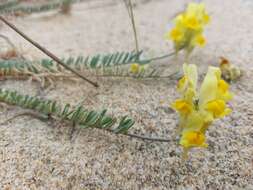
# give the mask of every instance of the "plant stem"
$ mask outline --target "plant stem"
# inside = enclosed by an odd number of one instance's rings
[[[166,139],[158,137],[151,137],[139,135],[128,133],[124,134],[121,135],[123,135],[138,139],[140,139],[146,141],[161,142],[171,142],[171,141],[170,139]]]
[[[136,48],[136,52],[139,52],[139,45],[138,41],[137,32],[135,21],[134,13],[133,11],[132,0],[128,0],[128,4],[126,1],[127,0],[124,0],[129,16],[131,20],[133,31],[134,32],[135,44]]]
[[[171,52],[171,53],[156,57],[150,58],[146,60],[142,61],[145,62],[149,62],[159,60],[164,59],[171,56],[176,55],[176,52]]]
[[[55,61],[59,64],[63,66],[66,69],[72,72],[84,80],[96,87],[98,87],[98,84],[90,80],[85,77],[80,73],[77,71],[76,71],[67,65],[63,63],[60,59],[43,47],[36,42],[31,39],[26,35],[18,29],[12,24],[10,23],[1,16],[0,15],[0,20],[1,20],[7,25],[20,35],[29,42],[40,50]]]

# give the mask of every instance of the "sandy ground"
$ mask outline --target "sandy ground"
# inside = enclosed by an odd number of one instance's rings
[[[190,61],[206,69],[209,64],[217,64],[219,56],[225,56],[244,70],[244,74],[240,81],[232,85],[235,98],[231,105],[234,111],[230,116],[213,124],[208,134],[209,148],[192,151],[189,161],[183,165],[181,161],[181,150],[174,137],[177,120],[177,114],[169,109],[168,105],[177,95],[174,89],[176,81],[162,80],[145,80],[106,78],[93,78],[100,83],[100,88],[96,89],[82,81],[76,83],[68,82],[55,82],[55,88],[47,93],[45,97],[57,100],[61,102],[76,104],[83,100],[86,107],[97,109],[108,108],[110,112],[116,115],[123,115],[127,114],[135,118],[136,124],[131,132],[171,138],[171,143],[156,143],[144,142],[122,136],[117,136],[103,131],[90,129],[77,131],[73,140],[69,139],[70,130],[68,126],[56,127],[51,123],[44,123],[30,117],[22,117],[0,127],[0,189],[45,189],[49,190],[54,189],[144,189],[148,190],[159,189],[244,189],[253,190],[253,90],[253,36],[252,32],[253,24],[253,0],[206,0],[207,8],[212,16],[212,22],[208,28],[206,34],[208,41],[206,48],[195,51]],[[114,0],[94,0],[74,5],[71,16],[58,15],[54,12],[33,15],[22,18],[11,19],[17,26],[57,55],[61,57],[94,54],[100,52],[109,52],[134,49],[134,43],[127,13],[122,2]],[[139,0],[135,9],[141,48],[153,54],[160,54],[170,51],[173,46],[165,43],[163,37],[169,22],[174,15],[184,7],[184,3],[190,1],[164,0]],[[40,58],[45,56],[38,51],[5,26],[1,26],[0,33],[8,36],[23,52],[29,58]],[[15,89],[24,94],[36,95],[39,90],[38,84],[25,81],[1,81],[1,88]],[[20,112],[22,109],[10,107],[1,109],[0,121]],[[174,64],[173,59],[162,61],[167,68]]]

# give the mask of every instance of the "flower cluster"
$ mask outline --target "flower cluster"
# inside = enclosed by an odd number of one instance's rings
[[[137,63],[132,63],[130,67],[130,72],[133,74],[138,74],[144,72],[147,68],[147,66],[145,65],[141,65]]]
[[[187,8],[184,12],[176,16],[174,20],[174,25],[175,25],[172,29],[166,36],[167,39],[171,39],[174,43],[174,47],[177,52],[182,49],[185,49],[188,54],[190,54],[196,45],[197,46],[204,46],[206,42],[206,40],[203,34],[204,27],[209,23],[210,19],[210,18],[205,9],[205,7],[203,3],[190,3]]]
[[[206,139],[205,135],[206,131],[211,124],[215,119],[221,118],[227,115],[231,112],[231,109],[227,107],[227,102],[232,99],[232,95],[229,91],[229,85],[225,81],[221,79],[221,72],[219,68],[210,66],[202,84],[199,91],[197,89],[198,74],[196,65],[192,64],[184,64],[183,67],[184,72],[184,76],[179,80],[178,85],[178,90],[183,97],[173,102],[172,106],[180,115],[179,131],[181,136],[180,143],[183,147],[185,152],[194,147],[207,147]]]

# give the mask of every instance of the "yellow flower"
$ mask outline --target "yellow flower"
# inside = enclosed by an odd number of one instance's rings
[[[208,24],[210,21],[210,16],[205,12],[203,15],[203,22],[204,24]]]
[[[199,35],[197,36],[196,36],[195,40],[195,44],[200,46],[201,47],[205,46],[206,42],[206,40],[204,36],[200,35]]]
[[[229,89],[229,85],[223,80],[219,80],[218,85],[218,86],[222,93],[226,93]]]
[[[229,114],[230,112],[231,114],[231,109],[227,108],[226,105],[225,101],[223,100],[221,100],[217,99],[219,100],[214,100],[207,103],[206,106],[206,110],[212,113],[214,118],[220,118],[225,116]]]
[[[148,65],[141,65],[137,63],[132,63],[134,64],[131,64],[130,68],[130,72],[134,74],[136,74],[144,72],[148,67]]]
[[[221,72],[219,68],[213,67],[209,67],[207,74],[202,84],[200,89],[199,100],[199,109],[205,119],[206,122],[211,122],[215,119],[217,118],[221,118],[231,113],[231,109],[227,108],[226,103],[226,102],[232,98],[232,96],[230,92],[229,91],[229,86],[225,81],[221,80]]]
[[[204,25],[208,24],[210,22],[210,18],[205,9],[205,7],[204,3],[189,3],[188,8],[187,6],[186,14],[189,15],[195,15],[198,19],[201,24]]]
[[[180,41],[183,37],[183,33],[177,28],[173,28],[170,33],[170,39],[172,39],[172,40],[177,42]]]
[[[140,67],[140,65],[136,63],[132,63],[134,64],[131,64],[130,68],[130,72],[134,74],[135,74],[139,73]]]
[[[190,17],[186,17],[185,19],[185,23],[186,27],[190,29],[195,30],[199,29],[201,25],[200,24],[197,18],[195,17],[197,16],[192,16]]]
[[[182,114],[186,115],[190,113],[191,113],[192,109],[193,109],[191,104],[190,104],[184,100],[179,99],[177,100],[172,104],[172,108],[173,108]]]
[[[207,147],[208,145],[206,143],[206,138],[204,134],[200,132],[196,131],[183,131],[180,141],[180,145],[181,145],[185,148],[187,149],[195,147]]]
[[[205,133],[208,128],[215,119],[221,118],[231,113],[231,109],[228,108],[226,104],[232,97],[229,91],[229,85],[225,81],[221,79],[221,72],[219,68],[213,67],[209,67],[207,73],[201,86],[200,85],[200,90],[197,90],[197,86],[198,76],[197,69],[196,65],[191,64],[189,65],[184,64],[183,66],[184,74],[183,79],[179,80],[178,87],[179,91],[182,95],[182,98],[175,101],[172,105],[173,108],[180,113],[180,120],[179,124],[181,136],[180,143],[184,148],[184,156],[187,156],[187,152],[193,147],[206,147],[207,145],[205,142]]]
[[[225,81],[221,79],[221,80],[218,81],[218,93],[217,97],[223,99],[224,101],[228,101],[232,99],[233,95],[229,92],[229,84],[225,82]]]

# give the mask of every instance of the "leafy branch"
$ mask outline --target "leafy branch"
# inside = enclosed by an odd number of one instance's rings
[[[126,8],[128,12],[128,14],[130,18],[133,30],[135,42],[136,50],[137,53],[139,50],[139,46],[137,34],[137,30],[136,27],[134,14],[133,9],[132,0],[123,0],[123,1],[125,4]]]
[[[75,125],[79,125],[82,128],[95,128],[100,129],[116,134],[120,134],[139,139],[144,140],[163,142],[170,142],[170,139],[165,139],[157,137],[151,137],[134,134],[128,133],[128,130],[136,123],[132,119],[127,116],[121,117],[119,120],[115,117],[107,115],[107,110],[105,109],[100,112],[86,110],[82,105],[78,105],[73,107],[69,104],[62,106],[55,101],[50,100],[46,100],[31,96],[18,94],[16,91],[12,91],[0,89],[0,101],[8,104],[18,106],[27,109],[33,110],[38,112],[49,118],[57,118],[62,121],[66,121],[70,122]]]
[[[131,73],[130,68],[125,66],[133,63],[146,64],[150,63],[149,61],[145,61],[139,58],[141,54],[137,54],[133,52],[123,52],[121,53],[107,54],[103,55],[99,54],[99,55],[85,57],[81,56],[77,57],[72,57],[65,59],[61,59],[65,64],[81,73],[86,73],[87,76],[108,77],[140,78],[171,78],[173,75],[165,76],[161,73],[164,71],[158,69],[149,67],[137,73]],[[3,79],[26,79],[30,77],[41,78],[65,78],[72,77],[71,73],[67,70],[62,67],[58,65],[52,60],[48,59],[44,59],[37,61],[32,61],[21,59],[0,60],[0,77]],[[89,72],[87,75],[87,70]]]
[[[120,119],[118,124],[115,128],[111,129],[111,127],[117,123],[117,119],[114,117],[106,115],[107,110],[103,110],[100,112],[93,111],[89,111],[83,107],[84,106],[79,105],[73,108],[70,104],[63,105],[63,107],[55,101],[48,100],[44,100],[36,97],[28,96],[29,95],[24,96],[19,94],[15,91],[11,91],[5,90],[0,89],[0,101],[9,104],[19,106],[26,109],[30,109],[49,116],[56,117],[62,120],[67,120],[84,128],[97,128],[102,129],[109,130],[115,133],[125,133],[134,125],[134,121],[125,116]]]
[[[173,55],[173,53],[165,56],[146,59],[142,58],[143,51],[137,52],[134,51],[130,52],[120,52],[104,54],[98,54],[93,56],[89,56],[85,57],[83,56],[64,58],[61,59],[65,64],[73,69],[77,70],[82,73],[87,73],[88,70],[91,75],[102,77],[115,77],[138,78],[171,78],[173,75],[165,76],[162,75],[162,70],[150,67],[137,73],[132,74],[127,66],[133,63],[137,63],[141,65],[150,64],[150,63],[159,59],[164,59],[168,57]],[[18,79],[26,79],[30,77],[41,78],[48,78],[52,77],[60,78],[69,77],[71,73],[50,59],[44,59],[36,61],[31,61],[22,59],[0,60],[0,77],[3,79],[13,78]]]
[[[133,63],[139,63],[144,64],[148,63],[140,60],[141,52],[135,53],[134,51],[132,52],[120,52],[105,54],[98,54],[94,56],[89,56],[85,57],[81,56],[76,57],[70,57],[66,59],[62,59],[60,60],[70,67],[77,70],[82,71],[89,69],[101,69],[108,68],[116,66],[121,66]],[[0,72],[4,75],[8,75],[14,73],[21,74],[30,72],[34,74],[47,73],[51,73],[64,72],[62,67],[56,65],[54,61],[50,59],[44,59],[37,61],[32,61],[21,59],[0,60]]]

